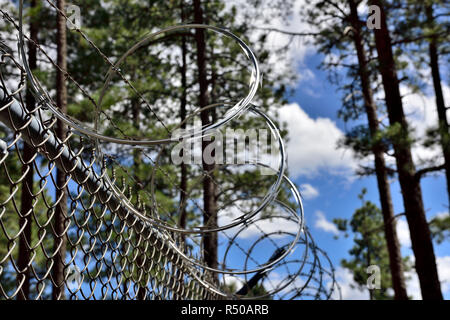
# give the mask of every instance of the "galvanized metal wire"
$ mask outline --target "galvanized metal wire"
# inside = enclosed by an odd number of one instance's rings
[[[263,298],[286,299],[327,299],[339,297],[339,290],[330,259],[314,242],[304,222],[301,198],[294,184],[284,174],[285,158],[282,140],[274,182],[266,195],[257,195],[244,199],[236,197],[217,211],[222,226],[194,226],[190,229],[177,227],[172,215],[156,200],[153,177],[145,201],[129,186],[138,184],[123,167],[126,178],[118,179],[115,170],[121,166],[101,145],[104,141],[135,146],[147,142],[123,139],[118,142],[84,127],[59,111],[46,90],[38,82],[26,63],[25,40],[33,42],[23,34],[21,15],[18,23],[3,9],[3,20],[18,30],[20,59],[6,46],[0,46],[0,127],[2,134],[0,143],[0,299],[246,299]],[[224,118],[213,124],[214,128],[222,127],[249,110],[265,119],[274,137],[280,137],[272,120],[250,103],[259,82],[259,68],[256,58],[247,46],[230,32],[214,27],[199,25],[185,25],[174,28],[208,28],[234,38],[247,52],[255,66],[249,96],[239,101]],[[141,152],[148,160],[148,166],[167,180],[170,187],[191,200],[191,205],[201,213],[202,209],[192,191],[180,190],[157,156],[146,150]],[[217,232],[223,242],[224,252],[216,268],[205,265],[202,235]],[[109,65],[111,70],[125,79],[118,68],[81,30],[77,30]],[[35,109],[28,111],[24,99],[27,81],[37,101]],[[56,132],[57,120],[63,120],[70,126],[65,139],[58,139]],[[38,44],[34,44],[54,67],[65,73],[68,79],[81,88],[66,70],[62,70]],[[56,174],[57,170],[65,174],[65,184],[58,186]],[[282,188],[293,201],[289,203],[278,197]],[[166,141],[150,140],[151,146],[179,140],[172,137]],[[269,260],[257,251],[273,250]],[[33,151],[30,158],[23,157],[26,146]],[[251,293],[256,284],[263,287],[264,291]],[[256,167],[266,167],[261,162],[246,163]],[[212,174],[200,169],[199,178]],[[201,139],[211,127],[200,131]],[[24,197],[30,200],[28,208],[23,202]],[[244,237],[249,231],[252,235],[251,241]],[[48,0],[60,15],[66,16]],[[95,100],[82,90],[95,106]],[[286,230],[269,227],[278,224]],[[222,184],[215,179],[219,191]],[[223,218],[231,212],[231,218]],[[62,219],[57,213],[63,211]]]

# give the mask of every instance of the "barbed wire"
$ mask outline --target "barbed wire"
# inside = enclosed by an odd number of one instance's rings
[[[10,190],[0,196],[0,240],[2,248],[0,252],[0,298],[48,299],[58,285],[65,292],[57,298],[84,299],[253,299],[257,298],[292,299],[308,298],[317,299],[341,298],[331,262],[325,252],[316,246],[304,222],[302,199],[295,185],[285,176],[286,158],[283,142],[274,122],[262,111],[252,104],[261,77],[256,56],[244,42],[227,30],[205,25],[181,25],[167,28],[150,34],[134,45],[114,64],[78,26],[74,29],[110,67],[98,100],[94,99],[70,74],[51,59],[45,48],[25,36],[23,32],[23,1],[20,1],[18,24],[7,11],[1,10],[5,22],[12,24],[19,34],[20,63],[7,48],[0,47],[0,123],[7,134],[0,146],[0,182]],[[195,111],[175,127],[195,118],[205,109],[228,107],[224,117],[209,125],[163,139],[138,139],[128,136],[100,106],[114,74],[118,76],[155,116],[156,111],[139,91],[125,76],[120,68],[123,61],[151,40],[170,32],[193,29],[210,30],[235,41],[249,59],[251,76],[248,95],[235,104],[217,103]],[[265,123],[271,135],[278,143],[278,154],[275,168],[255,160],[248,161],[243,165],[217,165],[211,173],[198,165],[190,170],[198,175],[195,181],[207,178],[213,181],[218,194],[226,194],[227,184],[218,180],[220,170],[238,175],[249,166],[256,170],[272,170],[272,183],[265,194],[230,197],[203,225],[179,226],[173,211],[189,210],[205,215],[195,184],[188,189],[182,189],[173,173],[173,164],[163,162],[163,155],[173,143],[203,139],[215,130],[222,130],[249,114],[258,117]],[[92,128],[60,111],[48,92],[29,68],[25,48],[25,39],[32,45],[87,98],[95,110]],[[219,248],[223,255],[214,268],[205,262],[205,257],[210,254],[203,246],[204,236],[218,234]],[[185,199],[171,210],[158,199],[159,193],[155,177],[164,179],[165,187]],[[126,164],[122,155],[131,156],[138,151],[151,173],[145,183],[135,175],[135,166]],[[68,195],[63,234],[55,233],[55,210],[64,199],[51,194],[63,189]],[[102,134],[98,126],[102,114],[124,138],[117,138]],[[28,111],[22,95],[25,90],[25,82],[37,101],[35,109]],[[22,215],[20,197],[23,191],[31,195],[31,211]],[[55,135],[56,119],[69,126],[67,137],[61,140]],[[36,152],[32,159],[24,160],[22,153],[24,143],[30,145]],[[56,167],[68,176],[64,187],[56,184]],[[60,285],[52,272],[62,264],[64,282]],[[30,170],[34,170],[34,179],[38,186],[29,186],[24,180]],[[64,261],[56,260],[63,249],[54,243],[66,243]],[[56,13],[68,20],[64,12],[47,0]],[[162,117],[156,116],[156,120],[171,134]],[[17,75],[6,73],[6,68],[13,68]],[[17,88],[10,88],[11,80],[17,84]],[[217,219],[222,225],[209,224]],[[25,264],[18,264],[19,259],[26,260]],[[255,291],[259,285],[264,291]]]

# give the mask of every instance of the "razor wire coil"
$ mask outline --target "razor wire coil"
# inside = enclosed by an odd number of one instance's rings
[[[38,44],[33,45],[48,58],[49,62],[77,86],[96,108],[93,130],[60,111],[47,92],[31,71],[26,60],[25,41],[33,42],[23,34],[23,1],[20,0],[19,23],[2,10],[3,20],[13,25],[19,33],[18,44],[21,62],[6,48],[1,47],[0,81],[0,119],[8,134],[1,142],[0,165],[9,190],[0,199],[0,240],[5,249],[0,252],[0,299],[48,299],[55,287],[60,289],[58,299],[243,299],[266,298],[293,299],[305,298],[326,299],[340,296],[332,264],[326,253],[316,246],[304,222],[302,200],[295,186],[285,175],[286,157],[282,140],[277,128],[268,116],[251,103],[261,79],[257,58],[244,42],[227,30],[204,25],[181,25],[167,28],[149,35],[137,43],[114,63],[79,28],[75,29],[109,65],[109,71],[97,102],[66,71],[62,70]],[[141,199],[134,199],[128,183],[134,178],[131,173],[120,181],[114,171],[119,166],[101,146],[104,142],[143,147],[154,145],[161,146],[194,136],[193,132],[169,138],[152,140],[118,139],[101,134],[98,130],[102,101],[113,73],[132,86],[121,73],[120,65],[125,58],[150,39],[170,31],[191,28],[210,29],[237,42],[252,64],[248,95],[229,107],[223,118],[195,132],[200,140],[212,130],[222,128],[248,111],[263,119],[279,143],[279,156],[275,182],[264,196],[254,198],[257,208],[244,213],[238,202],[247,200],[238,199],[230,205],[242,212],[220,227],[196,226],[190,229],[178,227],[169,214],[165,215],[155,196],[155,186],[152,175],[148,204]],[[202,235],[217,233],[226,243],[223,257],[216,267],[207,266],[202,248]],[[65,228],[62,234],[55,233],[55,211],[63,198],[55,198],[48,195],[52,189],[66,192],[68,208],[64,221]],[[23,97],[27,80],[37,102],[35,110],[27,110]],[[262,261],[255,252],[263,241],[273,247],[274,253],[269,260]],[[31,212],[21,212],[18,198],[22,192],[28,192],[32,200]],[[65,139],[58,139],[55,130],[57,120],[63,121],[70,128]],[[250,231],[261,234],[247,247],[239,242],[241,234]],[[281,187],[291,192],[296,207],[277,199]],[[38,187],[23,189],[25,178],[32,167]],[[156,159],[144,153],[149,160],[154,172],[169,175]],[[240,268],[229,262],[232,251],[242,255],[244,263]],[[266,230],[272,222],[289,226],[292,230],[271,232]],[[257,281],[266,291],[249,297],[250,284]],[[56,168],[67,174],[66,182],[63,187],[56,184]],[[35,151],[32,159],[24,159],[22,154],[25,143]],[[242,288],[232,293],[227,283],[230,278]],[[53,270],[62,265],[63,281],[59,282]],[[204,109],[231,105],[219,103],[194,111],[194,116]],[[11,166],[14,162],[24,167],[22,172],[12,172]],[[264,211],[273,206],[278,214],[264,216]],[[254,160],[247,164],[263,168],[267,166]],[[203,210],[195,199],[190,199],[198,212]],[[68,19],[51,1],[47,1],[59,14]],[[65,244],[65,257],[60,259],[61,244]],[[18,248],[23,246],[27,248],[25,258]],[[25,231],[32,222],[31,238]],[[290,242],[281,243],[281,237],[290,237]],[[15,89],[7,82],[13,79],[16,83]],[[209,172],[202,172],[200,177],[211,176]],[[116,166],[109,170],[108,160]],[[285,278],[278,278],[281,269]]]

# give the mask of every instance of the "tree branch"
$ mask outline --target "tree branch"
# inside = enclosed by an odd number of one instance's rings
[[[436,33],[426,35],[422,35],[414,38],[408,38],[400,39],[396,41],[393,41],[392,44],[393,45],[405,44],[414,42],[429,38],[437,37],[442,35],[446,35],[448,32],[449,31],[445,30],[444,31]]]
[[[407,215],[404,213],[401,213],[394,215],[392,218],[385,223],[384,222],[379,226],[369,230],[363,233],[366,235],[377,231],[384,230],[386,224],[391,224],[397,219],[402,216],[403,216]]]
[[[255,29],[260,30],[272,32],[276,32],[288,35],[295,36],[317,36],[321,34],[319,33],[307,32],[301,33],[303,32],[296,32],[288,31],[270,27],[255,27]]]
[[[416,170],[415,177],[418,181],[419,180],[425,175],[428,173],[433,172],[440,171],[445,169],[445,164],[441,164],[443,165],[429,167],[421,169],[417,171]]]

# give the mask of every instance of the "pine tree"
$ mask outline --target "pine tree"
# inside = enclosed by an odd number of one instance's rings
[[[377,0],[373,0],[369,2],[379,7],[381,14],[381,29],[374,29],[375,40],[378,56],[379,69],[382,79],[390,125],[397,129],[397,134],[392,143],[395,151],[395,156],[406,216],[410,231],[412,246],[416,260],[416,268],[421,286],[421,290],[423,299],[442,299],[442,295],[438,276],[434,251],[429,228],[425,215],[420,180],[416,179],[416,171],[411,152],[411,145],[408,126],[404,112],[392,47],[392,43],[386,20],[386,15],[383,2]]]
[[[341,264],[352,272],[355,281],[360,287],[369,290],[370,300],[393,299],[388,290],[393,288],[393,280],[390,272],[386,272],[390,267],[390,260],[385,236],[383,230],[384,223],[381,211],[375,204],[363,198],[368,191],[364,188],[358,198],[362,201],[362,206],[355,211],[350,220],[342,219],[334,219],[334,222],[337,226],[339,230],[344,232],[347,237],[350,231],[352,232],[354,245],[349,252],[351,259],[343,259]],[[368,288],[367,283],[369,275],[367,268],[373,265],[377,266],[380,271],[380,288]],[[407,266],[408,261],[400,258],[400,264]]]
[[[348,1],[323,1],[315,2],[305,13],[307,20],[311,25],[321,25],[313,40],[318,45],[321,52],[328,56],[334,55],[336,59],[323,61],[321,67],[328,72],[330,81],[344,92],[342,107],[337,114],[345,121],[351,123],[358,120],[358,124],[348,131],[345,138],[342,142],[343,146],[352,148],[358,157],[374,156],[374,168],[365,168],[359,173],[363,175],[375,174],[377,179],[379,197],[383,214],[385,231],[390,261],[390,270],[396,299],[407,299],[407,296],[399,245],[388,177],[390,170],[386,165],[385,154],[388,150],[386,143],[386,132],[380,129],[379,115],[384,111],[376,105],[373,88],[376,88],[376,71],[370,61],[371,49],[370,35],[364,27],[365,23],[359,20],[358,7],[360,1],[346,0]],[[320,24],[321,20],[332,19],[332,23]],[[341,70],[343,66],[348,73],[343,77]],[[367,124],[361,124],[363,116],[367,119]]]
[[[197,52],[196,30],[187,30],[181,32],[169,33],[158,40],[167,48],[174,49],[181,48],[181,60],[169,59],[166,51],[161,50],[152,42],[126,59],[121,70],[154,110],[150,110],[130,87],[123,85],[123,81],[116,73],[103,100],[101,116],[108,115],[108,125],[101,126],[101,132],[107,135],[126,137],[166,137],[169,133],[155,118],[155,114],[163,120],[188,117],[191,110],[198,107],[200,70],[197,66]],[[103,8],[101,0],[88,0],[73,3],[81,6],[83,17],[82,30],[113,63],[137,41],[155,27],[161,28],[183,21],[194,21],[194,7],[179,1],[137,1],[133,3],[114,0],[104,1],[109,5]],[[191,206],[178,206],[188,199],[195,201],[204,197],[202,184],[192,179],[199,171],[166,164],[161,165],[155,170],[147,158],[143,158],[138,149],[132,150],[126,147],[111,151],[106,143],[102,147],[107,152],[115,153],[116,177],[119,182],[125,177],[125,186],[132,190],[130,196],[142,212],[153,214],[152,200],[145,188],[149,188],[151,171],[155,171],[155,197],[162,219],[171,224],[191,228],[201,222],[202,212]],[[110,66],[76,31],[67,32],[66,55],[63,51],[64,43],[60,30],[65,18],[49,7],[42,13],[45,18],[42,27],[42,46],[46,49],[53,48],[56,42],[59,53],[57,59],[59,66],[69,74],[55,70],[57,86],[56,100],[58,107],[68,106],[63,112],[93,127],[96,100],[104,81],[103,76]],[[231,48],[230,41],[222,39],[213,33],[205,31],[204,56],[204,68],[210,93],[209,102],[233,100],[247,93],[250,74],[240,60],[240,47]],[[247,194],[262,195],[271,183],[256,173],[241,175],[232,170],[214,173],[216,178],[225,181],[219,196],[218,190],[213,191],[211,202],[216,209],[212,210],[211,219],[217,219],[217,208],[224,210],[226,206]],[[213,1],[201,4],[205,23],[224,25],[238,35],[248,41],[249,30],[246,25],[237,23],[232,12],[225,12],[224,1]],[[59,249],[51,272],[54,283],[53,298],[62,298],[64,294],[64,250],[70,250],[57,232],[54,247]],[[140,254],[138,259],[131,251],[128,269],[124,273],[129,280],[136,281],[137,298],[143,299],[148,296],[146,288],[149,279],[140,276],[145,255],[144,248],[138,248]],[[258,100],[264,110],[278,107],[283,100],[284,87],[276,88],[275,80],[267,79]],[[212,249],[205,250],[205,261],[211,266],[218,266],[217,245],[218,234],[208,235],[212,239]],[[63,207],[67,200],[61,199],[54,217],[56,230],[66,227],[67,209]],[[49,91],[56,85],[51,76],[46,75],[39,79]],[[262,121],[252,119],[235,121],[241,126],[259,125]],[[210,111],[209,121],[213,121],[224,114],[223,110]],[[59,121],[57,126],[59,138],[64,138],[65,134]],[[267,52],[261,51],[261,63],[267,62]],[[163,164],[171,156],[166,151],[162,152]],[[82,93],[72,80],[76,80],[87,94]],[[123,293],[132,287],[128,283],[124,284]],[[140,242],[137,236],[133,235],[130,241]],[[71,146],[78,146],[78,142],[70,140]],[[59,28],[55,28],[54,22],[56,15]],[[112,174],[111,166],[107,165],[108,174]],[[179,11],[184,6],[183,19]],[[169,130],[175,125],[167,124]],[[154,277],[159,277],[155,268]],[[189,195],[184,198],[183,190]],[[64,78],[70,74],[70,81]],[[86,150],[83,156],[90,156]],[[84,195],[82,201],[89,201]],[[64,98],[64,86],[67,90]],[[92,265],[94,273],[97,267]],[[93,208],[94,212],[101,208]]]
[[[393,21],[395,27],[394,31],[399,40],[397,41],[399,49],[412,52],[411,57],[415,67],[419,70],[425,70],[430,71],[435,95],[436,107],[438,118],[438,122],[435,128],[429,128],[427,134],[427,138],[424,142],[425,146],[430,146],[434,144],[439,144],[441,148],[444,161],[444,165],[438,165],[423,172],[423,174],[444,169],[447,183],[448,203],[450,207],[450,151],[449,124],[446,115],[447,108],[445,102],[442,88],[441,69],[446,53],[448,56],[448,23],[445,19],[446,14],[444,1],[436,0],[416,1],[410,0],[405,7],[401,11],[405,18],[400,21]],[[428,77],[422,73],[418,73],[421,78]]]
[[[396,231],[396,224],[392,202],[390,188],[384,155],[384,147],[378,142],[373,143],[372,151],[375,158],[375,169],[377,180],[385,230],[386,240],[390,261],[391,276],[396,299],[407,299],[407,295],[400,252],[400,246]],[[368,67],[368,63],[361,33],[361,23],[358,16],[357,7],[357,3],[353,0],[349,0],[350,12],[350,21],[352,28],[352,35],[357,53],[359,64],[359,75],[364,98],[364,104],[368,122],[371,140],[375,141],[376,137],[380,135],[379,126],[377,116],[377,108],[374,100],[370,82],[370,75]]]
[[[17,297],[20,300],[28,300],[30,297],[30,269],[28,265],[31,257],[30,247],[32,243],[32,227],[33,221],[32,217],[33,211],[33,190],[34,180],[33,176],[34,172],[33,165],[33,161],[36,156],[35,148],[24,142],[23,149],[23,159],[25,162],[22,168],[22,173],[26,175],[22,183],[20,219],[20,226],[24,228],[19,241],[19,251],[18,268],[22,273],[18,273],[17,280],[18,286],[23,281],[20,292]],[[39,20],[39,13],[34,11],[30,18],[30,39],[38,44]],[[37,66],[37,47],[31,42],[28,43],[28,60],[30,69],[36,72]],[[29,88],[26,93],[26,107],[29,112],[33,112],[36,106],[35,99]],[[40,5],[38,0],[32,0],[30,4],[30,11],[36,10]]]
[[[215,164],[209,164],[202,158],[203,169],[206,174],[203,178],[203,199],[204,207],[203,220],[204,224],[213,228],[217,227],[217,217],[216,188],[213,178],[214,174]],[[201,29],[196,29],[195,34],[197,49],[197,59],[199,91],[199,107],[203,108],[209,105],[208,83],[206,65],[206,49],[205,32]],[[213,268],[217,268],[218,264],[218,240],[217,233],[208,233],[203,236],[204,258],[207,266]],[[202,5],[200,0],[193,0],[194,12],[194,21],[198,24],[204,24],[203,10]],[[206,126],[212,123],[213,119],[210,110],[203,110],[201,113],[202,126]],[[202,152],[213,142],[202,140]],[[215,272],[214,277],[216,282],[219,281]]]
[[[57,168],[56,177],[56,198],[58,203],[55,209],[54,226],[54,249],[56,253],[54,259],[54,263],[52,273],[53,282],[52,299],[65,300],[65,278],[64,269],[66,254],[66,245],[67,241],[66,237],[67,211],[67,204],[68,198],[66,189],[67,179],[67,174],[63,171]],[[56,103],[61,112],[67,114],[67,93],[66,76],[63,72],[67,70],[67,50],[66,27],[66,20],[61,14],[57,14],[57,19],[56,42],[57,48],[57,64],[64,71],[56,70]],[[61,141],[65,141],[67,129],[65,124],[59,119],[56,125],[56,135]],[[66,4],[65,0],[57,0],[56,7],[64,13]]]

